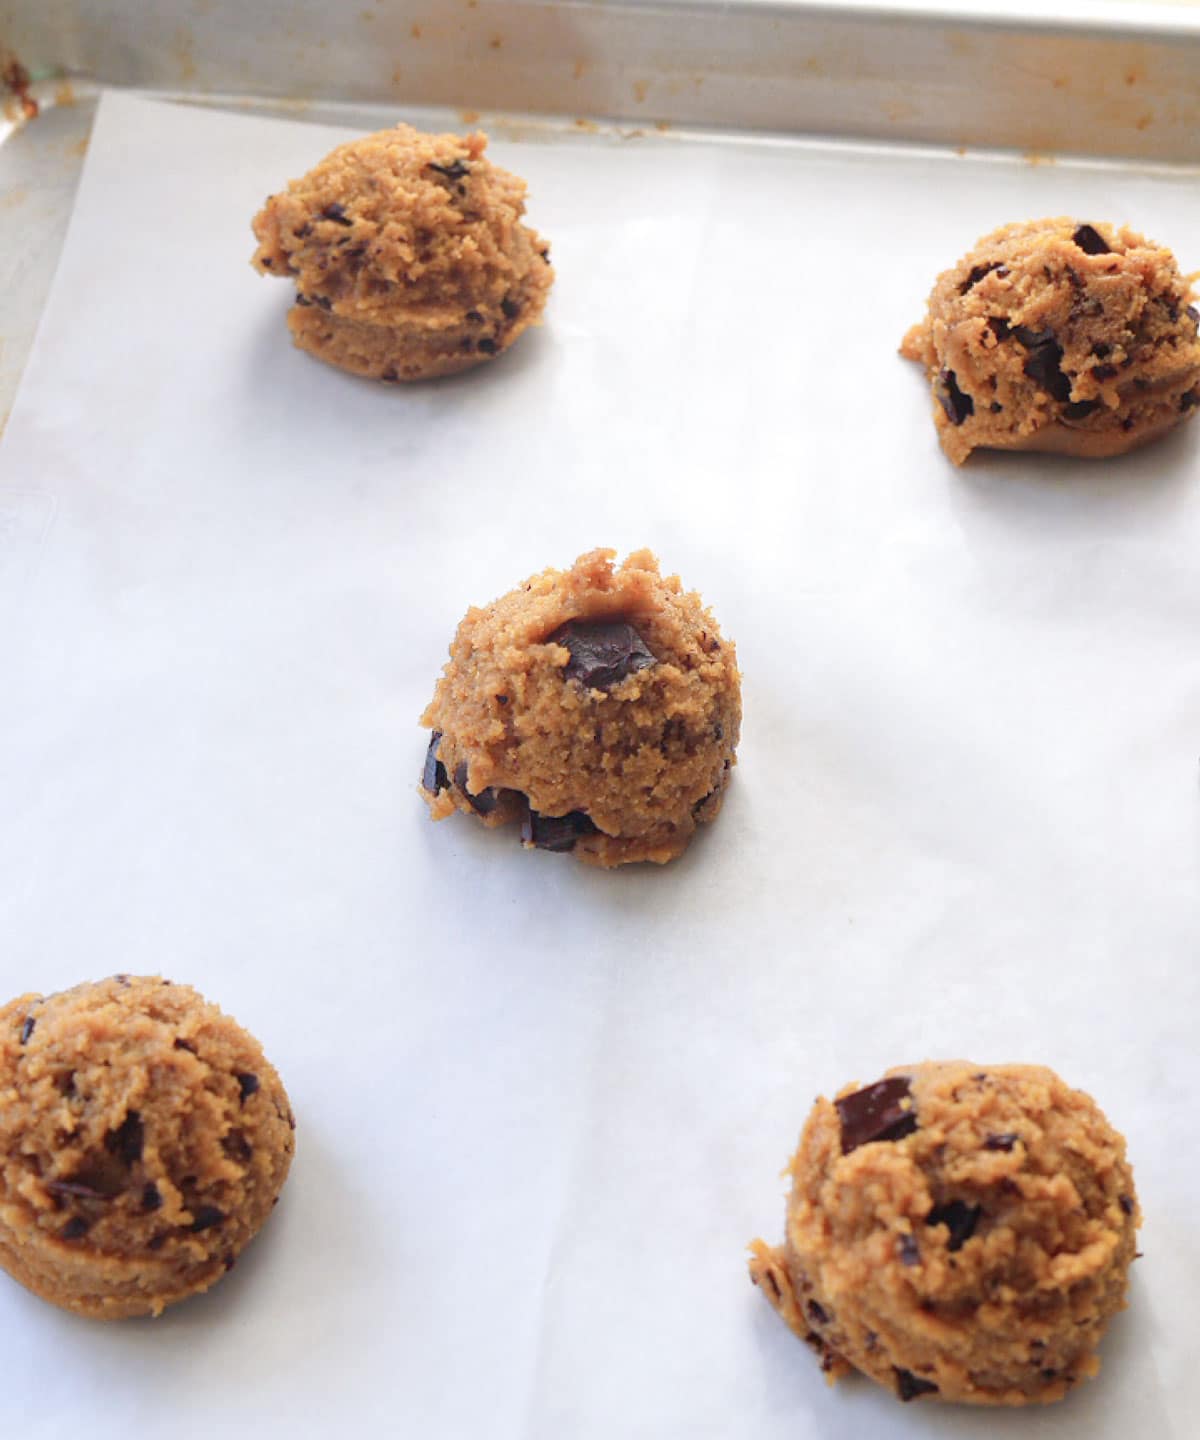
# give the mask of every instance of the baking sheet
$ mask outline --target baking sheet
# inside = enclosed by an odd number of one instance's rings
[[[919,376],[893,353],[937,271],[994,223],[1048,212],[1131,221],[1199,266],[1200,196],[1182,177],[843,147],[545,135],[495,144],[494,157],[529,178],[532,222],[551,240],[559,277],[546,326],[482,372],[415,390],[374,386],[331,371],[289,347],[285,288],[251,272],[249,218],[263,198],[348,132],[109,96],[103,100],[61,265],[0,454],[0,989],[45,991],[118,969],[187,979],[257,1032],[288,1083],[299,1121],[297,1165],[275,1218],[225,1283],[156,1321],[97,1327],[0,1285],[7,1407],[28,1437],[59,1436],[85,1419],[94,1440],[152,1424],[157,1435],[387,1433],[445,1437],[794,1437],[1190,1435],[1200,1396],[1194,1363],[1196,1002],[1200,491],[1194,430],[1104,466],[993,455],[956,473],[939,457]],[[1113,1324],[1101,1377],[1053,1410],[1012,1416],[899,1404],[863,1381],[832,1389],[745,1279],[744,1242],[782,1233],[783,1164],[814,1094],[925,1055],[1045,1062],[1094,1095],[1128,1136],[1146,1219],[1129,1312]],[[709,601],[740,649],[746,713],[741,759],[722,819],[674,866],[599,874],[458,819],[433,827],[414,791],[425,743],[416,723],[463,610],[595,545],[651,546]]]

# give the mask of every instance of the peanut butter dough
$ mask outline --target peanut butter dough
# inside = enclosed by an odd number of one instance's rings
[[[922,1398],[1006,1406],[1059,1400],[1074,1382],[1099,1370],[1096,1348],[1110,1318],[1123,1307],[1140,1216],[1124,1142],[1088,1096],[1067,1087],[1052,1071],[1036,1066],[930,1062],[896,1068],[876,1084],[816,1101],[792,1160],[785,1243],[777,1249],[753,1243],[750,1275],[792,1330],[813,1347],[832,1379],[857,1368],[907,1401]]]
[[[401,125],[338,147],[309,173],[269,199],[252,223],[259,244],[252,262],[261,273],[294,278],[298,295],[288,321],[296,345],[321,359],[357,374],[386,381],[418,380],[451,374],[495,357],[540,319],[553,278],[547,243],[523,223],[525,183],[485,159],[486,135],[429,135]]]
[[[189,987],[156,978],[116,977],[49,996],[26,995],[0,1009],[0,1267],[40,1297],[77,1314],[104,1319],[159,1313],[169,1304],[206,1289],[223,1276],[269,1215],[286,1178],[294,1150],[294,1123],[284,1088],[257,1041]]]
[[[612,550],[594,550],[565,572],[547,569],[483,609],[471,609],[458,628],[444,673],[420,722],[433,730],[421,790],[435,820],[460,811],[494,827],[519,819],[526,845],[572,853],[588,863],[609,867],[632,861],[667,862],[683,852],[699,824],[716,819],[735,759],[741,719],[740,682],[735,650],[695,593],[684,593],[678,577],[663,578],[650,551],[637,551],[615,570]]]
[[[1200,344],[1191,290],[1170,251],[1127,229],[1062,217],[1004,226],[980,240],[973,251],[939,277],[929,298],[926,318],[905,335],[900,354],[923,365],[931,383],[934,420],[944,452],[959,465],[977,448],[1048,451],[1083,457],[1115,456],[1151,441],[1189,417],[1200,400]]]

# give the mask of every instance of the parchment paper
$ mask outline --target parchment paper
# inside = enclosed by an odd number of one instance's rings
[[[6,1433],[43,1437],[382,1435],[595,1440],[668,1436],[843,1440],[908,1436],[1193,1436],[1197,1413],[1198,759],[1200,752],[1200,426],[1127,460],[1097,464],[983,456],[956,473],[937,451],[921,377],[894,354],[937,272],[994,224],[1044,213],[1131,221],[1200,267],[1200,197],[1193,182],[1124,170],[786,144],[566,135],[495,143],[494,158],[529,178],[531,219],[551,240],[559,277],[545,328],[482,372],[424,388],[384,388],[336,373],[291,348],[283,320],[290,292],[250,271],[251,214],[349,132],[109,96],[103,102],[66,248],[0,461],[0,991],[48,990],[121,969],[189,980],[258,1034],[288,1083],[299,1122],[297,1165],[276,1216],[225,1283],[156,1321],[105,1326],[73,1319],[0,1282]],[[863,1381],[832,1389],[746,1280],[744,1243],[783,1231],[783,1166],[814,1096],[911,1058],[1046,1062],[1093,1095],[1128,1136],[1146,1220],[1129,1309],[1105,1341],[1103,1374],[1056,1409],[1007,1415],[901,1404]],[[458,819],[432,826],[415,792],[426,740],[416,723],[463,611],[595,545],[650,546],[713,606],[744,668],[744,744],[724,815],[678,864],[605,875]]]

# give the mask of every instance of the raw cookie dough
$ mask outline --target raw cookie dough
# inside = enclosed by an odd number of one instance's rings
[[[288,321],[296,345],[321,359],[357,374],[386,381],[410,381],[446,375],[474,366],[504,351],[529,326],[539,322],[553,278],[547,243],[521,222],[526,183],[484,159],[487,136],[429,135],[401,125],[338,147],[309,173],[269,199],[252,223],[259,244],[252,262],[261,273],[294,278],[298,295]]]
[[[1200,399],[1200,344],[1190,286],[1170,251],[1129,230],[1062,217],[1004,226],[980,240],[974,250],[938,278],[929,299],[926,318],[905,335],[900,354],[923,365],[931,382],[934,420],[944,452],[958,465],[976,448],[1048,451],[1083,457],[1115,456],[1151,441],[1190,416]]]
[[[0,1266],[39,1297],[83,1316],[106,1319],[160,1313],[165,1306],[208,1288],[225,1274],[268,1217],[287,1175],[294,1149],[294,1122],[283,1085],[254,1038],[189,987],[156,978],[118,976],[45,997],[28,994],[0,1009]]]
[[[795,1333],[814,1348],[833,1379],[856,1367],[906,1401],[922,1397],[971,1403],[1016,1405],[1059,1400],[1074,1382],[1099,1370],[1096,1347],[1110,1318],[1122,1308],[1140,1217],[1125,1145],[1092,1100],[1040,1066],[981,1066],[958,1061],[900,1066],[871,1086],[846,1088],[834,1102],[818,1098],[789,1167],[793,1182],[783,1247],[752,1244],[751,1277]]]
[[[740,682],[735,650],[695,593],[684,593],[678,577],[663,578],[650,551],[637,551],[614,570],[613,551],[599,549],[583,556],[565,573],[549,568],[483,609],[471,608],[457,630],[447,665],[420,723],[432,729],[421,790],[435,820],[459,810],[493,827],[519,818],[526,845],[573,853],[583,861],[607,867],[634,861],[667,862],[683,852],[699,824],[716,819],[735,758],[741,719]]]

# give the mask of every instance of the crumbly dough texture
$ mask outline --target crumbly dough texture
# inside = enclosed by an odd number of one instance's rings
[[[420,790],[436,820],[460,810],[492,826],[523,818],[527,843],[539,844],[536,829],[529,835],[529,810],[541,817],[582,816],[587,834],[545,848],[570,849],[582,861],[607,867],[634,861],[667,862],[683,852],[699,824],[716,819],[735,759],[741,720],[740,680],[735,650],[697,594],[684,591],[677,576],[664,578],[652,553],[638,550],[614,569],[614,551],[598,549],[580,557],[569,571],[546,570],[484,608],[471,608],[457,630],[445,669],[420,723],[434,730],[438,779]],[[642,666],[606,688],[567,677],[572,651],[549,638],[571,622],[629,622],[650,652]]]
[[[281,1081],[254,1038],[189,987],[157,978],[119,976],[49,996],[25,995],[0,1009],[0,1266],[35,1294],[76,1314],[104,1319],[159,1313],[170,1304],[208,1288],[224,1275],[267,1218],[285,1181],[294,1151],[294,1119]]]
[[[1112,457],[1151,441],[1189,417],[1200,400],[1200,344],[1191,289],[1170,251],[1129,229],[1061,217],[1004,226],[980,240],[973,250],[939,277],[929,298],[926,317],[905,335],[900,354],[923,365],[931,384],[934,420],[944,452],[959,465],[977,448],[1057,452],[1082,457]]]
[[[1074,1382],[1099,1370],[1096,1347],[1110,1318],[1123,1307],[1140,1216],[1124,1143],[1091,1099],[1043,1067],[949,1062],[898,1067],[887,1074],[908,1077],[915,1128],[898,1138],[874,1140],[843,1153],[843,1133],[836,1105],[821,1097],[810,1115],[792,1163],[785,1243],[776,1249],[756,1240],[751,1248],[750,1275],[794,1332],[813,1347],[832,1380],[855,1367],[903,1398],[1011,1405],[1059,1400]]]
[[[261,273],[294,278],[298,297],[288,317],[295,344],[321,359],[359,375],[387,381],[410,381],[451,374],[495,357],[541,317],[554,275],[546,242],[522,222],[526,183],[485,159],[486,135],[430,135],[402,125],[338,147],[309,173],[269,199],[252,223],[259,244],[252,262]]]

